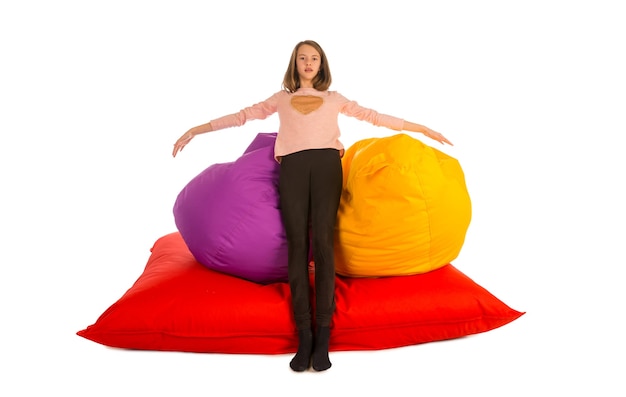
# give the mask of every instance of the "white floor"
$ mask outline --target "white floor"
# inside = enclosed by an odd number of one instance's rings
[[[234,1],[215,7],[192,2],[108,2],[100,7],[77,1],[1,4],[0,14],[3,60],[0,66],[0,130],[2,135],[0,229],[2,233],[1,258],[0,396],[62,395],[67,396],[266,395],[353,395],[496,396],[626,396],[623,378],[625,293],[623,286],[625,211],[623,139],[625,133],[626,86],[623,42],[626,32],[615,1],[529,1],[514,7],[495,1],[410,3],[392,0],[364,9],[361,2],[322,2],[319,16],[308,3],[287,12],[287,19],[269,2]],[[262,100],[278,89],[293,45],[302,38],[315,38],[326,50],[334,76],[333,88],[369,107],[433,127],[456,144],[442,149],[459,160],[465,171],[474,211],[464,248],[454,265],[512,307],[527,314],[500,329],[461,339],[382,351],[331,353],[332,367],[328,372],[295,374],[288,369],[289,356],[224,355],[129,351],[108,348],[78,337],[75,333],[90,324],[129,288],[142,271],[154,240],[174,230],[172,205],[183,184],[212,163],[234,160],[258,132],[274,132],[278,121],[274,118],[197,138],[177,159],[171,159],[171,144],[188,128]],[[341,120],[345,143],[393,133],[350,120]]]

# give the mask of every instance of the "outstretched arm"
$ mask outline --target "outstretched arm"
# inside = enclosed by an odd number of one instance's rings
[[[196,135],[213,131],[211,123],[207,123],[192,128],[187,131],[175,142],[172,155],[175,157],[177,153],[183,150],[183,149]]]
[[[238,112],[217,118],[212,120],[208,123],[193,127],[180,137],[174,144],[173,154],[174,158],[196,135],[231,127],[243,126],[249,120],[259,120],[264,119],[273,114],[277,111],[277,103],[281,95],[286,95],[284,91],[279,91],[266,100],[245,108]]]
[[[418,124],[406,121],[404,121],[403,130],[414,132],[421,133],[430,138],[441,143],[441,144],[445,144],[454,145],[450,141],[441,134],[425,126]]]

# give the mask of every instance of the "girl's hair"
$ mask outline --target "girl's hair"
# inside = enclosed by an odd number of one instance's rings
[[[298,43],[294,48],[292,52],[290,61],[282,84],[282,88],[287,91],[292,93],[296,91],[300,88],[300,78],[297,69],[296,62],[299,48],[303,45],[311,45],[320,55],[320,68],[318,73],[312,81],[314,88],[319,91],[325,91],[330,87],[332,80],[327,58],[323,50],[319,44],[312,40],[305,40]]]

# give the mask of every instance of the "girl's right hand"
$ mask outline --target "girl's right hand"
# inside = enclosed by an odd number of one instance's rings
[[[173,156],[174,157],[193,139],[194,135],[191,131],[191,129],[184,134],[175,142],[172,154]]]

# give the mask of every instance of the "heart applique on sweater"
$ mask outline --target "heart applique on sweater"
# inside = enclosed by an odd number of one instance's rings
[[[291,106],[299,112],[306,115],[316,110],[321,107],[323,103],[323,99],[318,96],[310,96],[296,95],[291,98]]]

